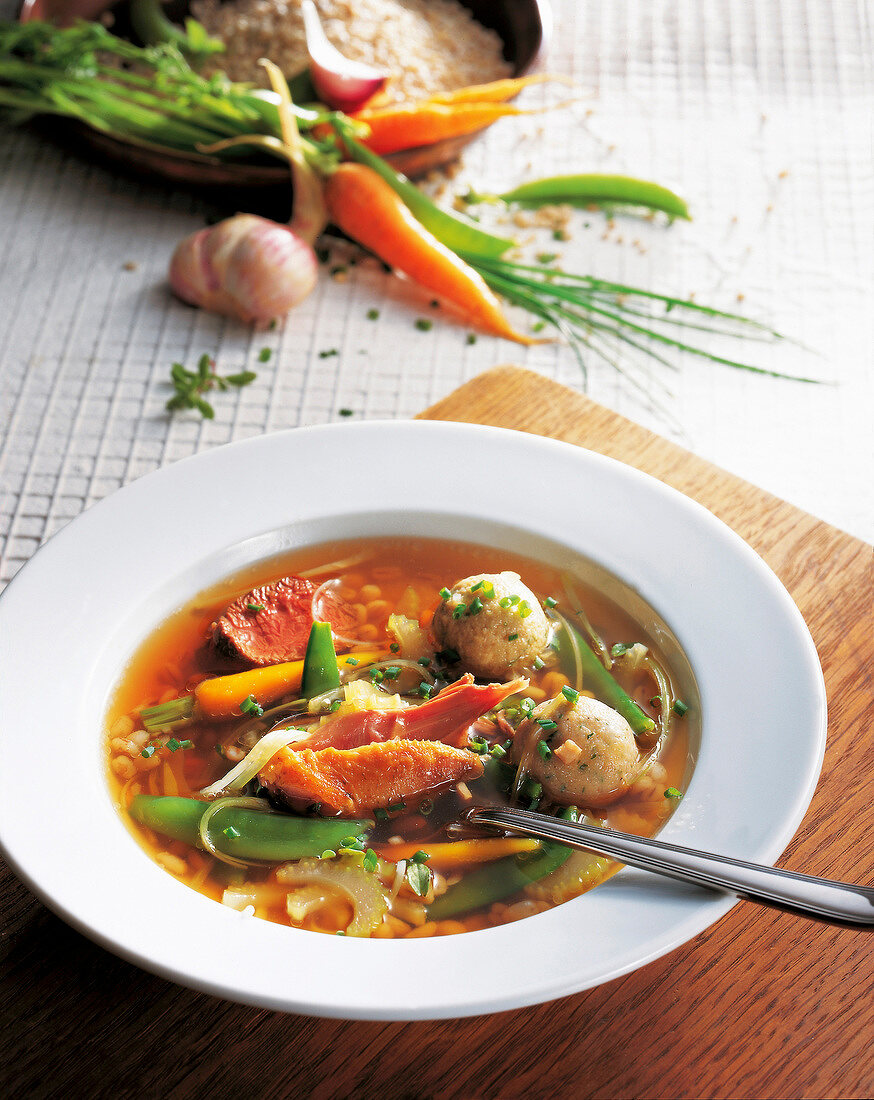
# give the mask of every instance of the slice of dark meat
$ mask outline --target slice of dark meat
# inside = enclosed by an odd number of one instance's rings
[[[214,644],[220,652],[240,659],[254,666],[264,666],[303,658],[313,621],[312,598],[318,586],[304,578],[292,575],[256,588],[235,600],[210,627]],[[320,594],[318,611],[322,620],[330,623],[335,634],[352,637],[358,621],[352,607],[328,587]],[[338,643],[338,648],[348,648]]]

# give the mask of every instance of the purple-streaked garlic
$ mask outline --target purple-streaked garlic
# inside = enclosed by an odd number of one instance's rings
[[[252,214],[239,214],[211,227],[195,232],[178,245],[170,262],[169,279],[172,289],[182,300],[205,309],[249,322],[265,323],[284,315],[312,291],[317,281],[318,267],[313,248],[287,227]]]
[[[302,7],[312,83],[321,101],[329,107],[349,113],[358,109],[368,100],[383,89],[390,74],[382,70],[375,69],[361,62],[348,59],[335,48],[325,34],[316,8],[312,0],[303,0]]]

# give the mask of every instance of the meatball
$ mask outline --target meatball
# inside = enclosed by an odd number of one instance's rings
[[[522,583],[518,574],[511,572],[471,576],[457,582],[434,613],[433,630],[440,645],[457,651],[462,667],[483,679],[504,679],[530,664],[548,645],[550,630],[549,622],[536,596]]]
[[[606,806],[624,794],[636,779],[639,771],[640,758],[633,731],[625,719],[609,706],[597,700],[581,695],[576,701],[556,709],[554,700],[543,703],[532,712],[534,719],[546,714],[558,725],[550,738],[551,754],[544,760],[538,752],[533,753],[529,768],[530,773],[541,782],[548,797],[557,802],[595,807]]]

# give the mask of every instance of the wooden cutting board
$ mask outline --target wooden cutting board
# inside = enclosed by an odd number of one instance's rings
[[[0,1092],[7,1096],[171,1097],[236,1096],[338,1098],[363,1097],[572,1098],[717,1097],[866,1097],[874,1094],[874,940],[870,933],[836,929],[740,902],[716,925],[661,960],[594,990],[534,1008],[471,1019],[409,1024],[353,1023],[292,1017],[230,1004],[154,978],[103,951],[53,917],[5,870],[0,886],[4,985],[0,997]],[[532,373],[505,366],[485,373],[422,414],[426,418],[484,423],[546,435],[599,451],[644,470],[701,502],[744,537],[780,577],[804,614],[823,664],[830,708],[829,734],[822,777],[805,820],[781,863],[788,867],[846,880],[874,882],[874,802],[871,671],[874,664],[872,548],[581,397]],[[427,989],[428,974],[409,973],[410,983]],[[517,966],[515,959],[494,959],[495,967]],[[246,959],[228,959],[228,968],[245,967]]]

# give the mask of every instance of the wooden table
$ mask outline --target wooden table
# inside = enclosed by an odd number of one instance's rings
[[[0,1094],[10,1097],[215,1097],[612,1097],[865,1097],[874,1093],[874,970],[871,934],[837,929],[740,903],[716,925],[661,960],[596,989],[553,1003],[498,1015],[432,1023],[354,1023],[289,1016],[232,1004],[170,984],[106,953],[53,916],[5,869],[2,881],[3,980],[0,1040]],[[561,438],[636,465],[705,504],[746,539],[779,575],[805,616],[823,664],[830,706],[829,735],[822,776],[809,812],[780,865],[850,881],[873,881],[872,732],[872,549],[540,376],[503,367],[480,376],[422,415],[429,418],[489,423]]]

